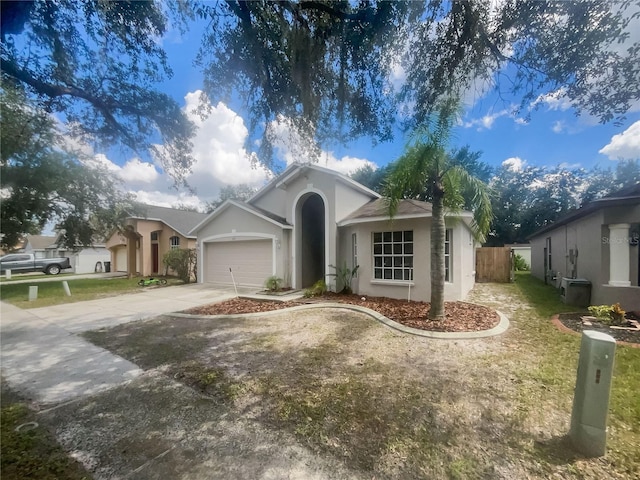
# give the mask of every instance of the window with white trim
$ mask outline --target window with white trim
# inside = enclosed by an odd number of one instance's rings
[[[357,242],[357,237],[356,233],[352,233],[352,272],[358,265],[358,261]],[[356,273],[352,276],[357,277],[357,270]]]
[[[452,280],[452,229],[446,229],[445,238],[445,282],[451,282]]]
[[[180,238],[177,236],[174,236],[170,237],[170,248],[172,249],[176,249],[180,248]]]
[[[373,241],[374,279],[387,280],[408,281],[413,279],[413,231],[410,230],[406,231],[373,232]]]

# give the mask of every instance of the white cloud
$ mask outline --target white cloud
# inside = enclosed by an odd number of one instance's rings
[[[561,133],[565,130],[566,126],[565,122],[560,120],[555,122],[554,123],[552,127],[553,132],[557,133]]]
[[[636,159],[640,158],[640,121],[637,121],[623,132],[612,137],[610,142],[598,152],[606,155],[610,160],[623,159]]]
[[[195,160],[191,174],[187,178],[188,183],[197,189],[198,194],[203,197],[212,198],[216,196],[221,185],[228,184],[236,185],[244,183],[256,186],[262,185],[270,176],[270,172],[261,167],[255,168],[256,157],[253,152],[248,152],[243,145],[249,133],[242,118],[220,101],[216,106],[207,105],[207,115],[203,117],[195,112],[199,105],[201,92],[197,91],[188,93],[185,97],[186,105],[184,110],[187,115],[198,127],[197,133],[192,141],[194,146],[192,153]]]
[[[494,123],[497,119],[501,117],[510,115],[510,113],[506,108],[498,112],[488,114],[480,118],[470,120],[462,123],[463,128],[468,128],[477,127],[478,132],[487,129],[487,130],[492,128]]]
[[[355,171],[365,166],[369,166],[374,170],[378,168],[376,164],[366,159],[348,156],[344,156],[340,159],[336,158],[332,152],[323,154],[317,165],[334,170],[346,175],[349,175]]]
[[[156,190],[152,191],[145,190],[129,191],[135,196],[137,201],[147,204],[170,208],[179,204],[193,207],[202,208],[204,205],[200,198],[194,195],[183,193],[172,193],[168,191],[160,191]]]
[[[535,107],[540,104],[543,104],[547,106],[548,110],[559,111],[564,111],[568,110],[572,106],[570,101],[566,95],[566,88],[562,87],[562,88],[550,93],[540,95],[532,102],[531,106]]]
[[[300,132],[296,129],[291,120],[281,117],[277,122],[273,122],[270,126],[272,130],[274,139],[274,145],[277,151],[288,165],[294,162],[305,163],[312,162],[314,158],[318,158],[317,165],[334,170],[347,175],[352,173],[356,170],[367,165],[376,170],[377,165],[368,159],[354,157],[346,155],[341,158],[337,158],[333,152],[324,151],[314,152],[309,140],[305,140]]]
[[[502,162],[502,166],[506,167],[509,171],[510,170],[514,172],[522,172],[527,162],[519,157],[510,157]]]
[[[154,182],[158,179],[159,174],[154,165],[148,162],[144,162],[137,158],[133,158],[126,163],[119,172],[119,176],[126,182],[133,183],[142,183],[149,184]]]

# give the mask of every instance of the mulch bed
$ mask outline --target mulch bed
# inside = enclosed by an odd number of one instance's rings
[[[362,297],[358,295],[348,295],[328,293],[320,297],[287,302],[267,301],[239,298],[195,308],[184,312],[189,314],[204,315],[239,314],[271,311],[302,304],[309,304],[327,302],[343,303],[362,306],[375,311],[390,319],[409,327],[428,331],[455,332],[483,331],[495,327],[499,322],[499,316],[495,311],[483,306],[462,302],[445,302],[445,310],[446,318],[442,321],[432,321],[427,318],[430,307],[429,302],[421,302],[392,299],[384,297]]]
[[[625,342],[635,344],[640,344],[640,331],[622,330],[610,328],[608,325],[592,320],[590,325],[584,325],[581,318],[585,313],[573,313],[562,313],[558,315],[558,319],[562,325],[575,332],[580,333],[585,330],[593,330],[605,333],[611,336],[617,341]],[[627,313],[626,318],[637,320],[640,320],[639,316],[632,313]]]

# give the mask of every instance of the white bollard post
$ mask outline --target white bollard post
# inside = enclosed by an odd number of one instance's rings
[[[38,294],[38,286],[29,286],[29,301],[33,301],[37,300]]]
[[[9,269],[5,271],[5,278],[8,280],[12,279],[11,278],[11,270]]]
[[[71,296],[70,287],[69,289],[68,282],[66,281],[62,281],[62,285],[66,296]]]

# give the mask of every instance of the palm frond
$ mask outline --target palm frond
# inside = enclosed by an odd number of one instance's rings
[[[459,166],[455,166],[448,171],[446,177],[451,177],[450,182],[457,184],[461,191],[465,191],[471,193],[471,209],[474,215],[474,219],[471,225],[471,228],[475,238],[480,242],[484,242],[489,231],[493,218],[493,214],[491,202],[491,190],[489,186],[477,178],[470,174],[463,168]]]

